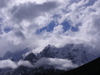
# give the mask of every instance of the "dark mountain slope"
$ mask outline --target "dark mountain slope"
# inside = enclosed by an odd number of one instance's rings
[[[52,68],[52,66],[49,67],[51,68],[45,69],[43,67],[35,68],[29,68],[22,66],[19,67],[15,70],[12,72],[13,73],[9,75],[60,75],[66,71],[62,70]]]
[[[84,65],[80,67],[73,70],[68,71],[63,74],[64,75],[100,75],[100,57],[95,60]]]

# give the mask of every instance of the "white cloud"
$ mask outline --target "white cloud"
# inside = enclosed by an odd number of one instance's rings
[[[21,60],[18,62],[17,63],[8,59],[9,60],[0,60],[0,66],[1,70],[3,68],[10,68],[15,69],[20,66],[23,66],[32,68],[34,66],[28,61],[23,61]]]
[[[68,70],[70,68],[75,68],[79,66],[74,64],[69,60],[65,59],[51,58],[42,58],[34,64],[34,67],[39,67],[43,66],[48,65],[52,66],[57,69]]]
[[[2,60],[4,61],[0,61],[0,68],[10,68],[8,67],[13,68],[17,68],[17,67],[16,63],[10,60]]]
[[[53,66],[55,69],[68,70],[70,68],[75,68],[79,66],[74,64],[73,65],[72,61],[65,59],[51,58],[42,58],[35,63],[34,64],[33,66],[29,61],[25,61],[21,60],[19,62],[15,62],[8,59],[9,60],[0,60],[0,69],[6,68],[10,68],[15,69],[19,67],[19,66],[23,66],[31,68],[36,68],[47,65]]]
[[[32,68],[33,66],[29,61],[25,61],[21,60],[17,63],[19,67],[20,66],[22,65],[23,66]]]

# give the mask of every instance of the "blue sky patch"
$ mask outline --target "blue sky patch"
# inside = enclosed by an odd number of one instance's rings
[[[12,28],[6,27],[5,29],[4,27],[4,32],[8,33],[9,32],[13,29]]]
[[[68,21],[65,21],[60,24],[63,26],[63,30],[65,30],[62,32],[65,32],[69,30],[70,29],[74,32],[80,31],[79,30],[80,23],[79,25],[78,23],[75,27],[70,25]],[[53,31],[54,27],[57,26],[56,22],[54,21],[52,21],[49,23],[50,24],[42,28],[37,30],[36,33],[37,34],[38,34],[44,31],[49,32]],[[6,30],[9,31],[9,29]]]
[[[89,0],[89,1],[86,5],[86,6],[90,6],[94,4],[97,0]]]
[[[81,26],[81,23],[79,23],[75,26],[72,26],[71,29],[74,33],[75,32],[79,31],[79,26]]]
[[[42,31],[46,31],[49,32],[53,31],[53,30],[56,25],[55,21],[51,21],[48,25],[42,28],[37,30],[36,33],[38,34],[42,32]]]
[[[65,21],[62,23],[64,31],[65,32],[70,29],[71,25],[66,21]]]

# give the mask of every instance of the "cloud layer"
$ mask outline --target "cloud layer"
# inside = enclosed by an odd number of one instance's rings
[[[83,43],[92,47],[94,48],[90,51],[99,55],[100,55],[100,49],[99,44],[100,40],[99,35],[100,37],[100,24],[99,19],[100,21],[100,14],[99,16],[100,10],[100,1],[98,0],[57,0],[34,0],[18,0],[12,1],[14,0],[9,0],[9,2],[5,0],[0,0],[0,19],[3,19],[1,20],[0,21],[0,44],[0,49],[1,57],[6,51],[10,50],[11,51],[15,51],[19,49],[23,49],[23,47],[28,47],[32,48],[33,52],[39,53],[45,46],[49,44],[54,45],[58,47],[64,46],[66,44],[71,43],[80,44],[78,43]],[[45,30],[41,31],[39,34],[35,32],[44,27],[49,25],[53,20],[55,23],[55,24],[52,31],[49,32]],[[63,22],[67,22],[70,26],[67,30],[65,32],[63,27],[64,27]],[[78,31],[74,31],[75,27],[77,30]]]
[[[24,61],[20,60],[20,61],[16,63],[17,62],[12,61],[9,59],[7,60],[0,60],[0,69],[6,68],[10,68],[15,69],[19,67],[19,66],[23,66],[31,68],[34,66],[28,61]]]
[[[74,64],[69,60],[65,59],[51,58],[42,58],[34,64],[34,67],[39,67],[47,65],[53,66],[55,69],[68,70],[69,69],[78,67],[79,66]]]
[[[69,60],[65,59],[51,58],[42,58],[35,63],[34,64],[34,65],[29,62],[30,61],[25,61],[21,60],[18,62],[11,61],[10,59],[6,60],[1,60],[0,63],[0,69],[10,68],[15,69],[19,67],[19,66],[23,66],[31,68],[38,68],[43,66],[45,69],[45,65],[53,66],[56,70],[57,69],[66,70],[78,67],[79,66],[74,64]],[[46,66],[46,68],[47,68],[47,67]]]

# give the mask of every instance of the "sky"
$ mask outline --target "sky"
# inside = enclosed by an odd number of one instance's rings
[[[36,53],[40,52],[43,48],[49,44],[54,45],[57,47],[61,47],[67,44],[73,43],[76,44],[83,44],[91,46],[94,49],[90,50],[90,51],[97,54],[98,55],[100,55],[100,48],[99,43],[100,45],[100,20],[100,0],[0,0],[0,56],[3,56],[5,52],[10,51],[15,52],[13,51],[21,50],[27,47],[31,48],[34,53]]]

